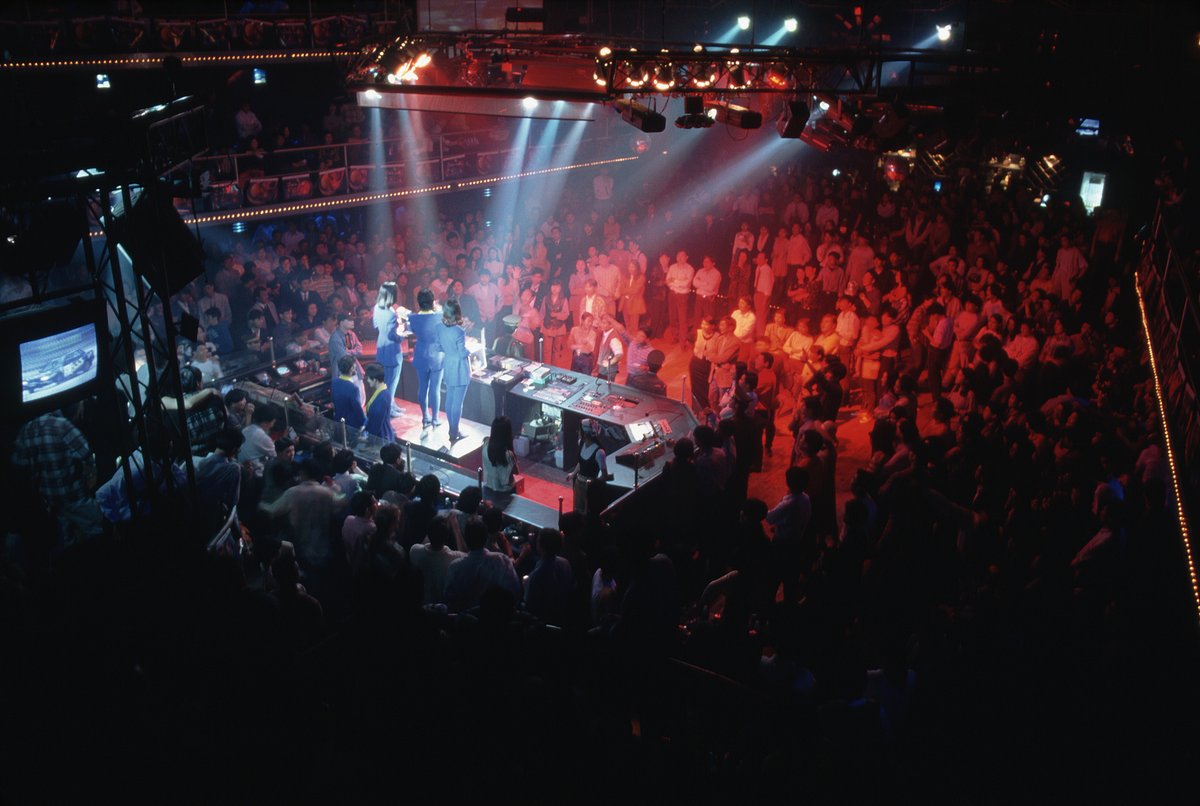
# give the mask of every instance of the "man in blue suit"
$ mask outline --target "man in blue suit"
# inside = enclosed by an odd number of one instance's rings
[[[370,393],[366,409],[366,432],[389,442],[395,442],[395,437],[391,423],[391,401],[388,396],[385,368],[376,362],[367,366],[365,373],[367,386]]]
[[[413,354],[413,365],[418,377],[418,402],[421,408],[423,427],[438,427],[438,416],[443,368],[443,354],[439,339],[439,331],[444,330],[441,316],[433,311],[434,295],[431,289],[422,289],[417,296],[419,311],[409,316],[409,326],[416,339]]]
[[[332,381],[332,395],[334,407],[334,416],[336,420],[345,420],[347,427],[358,429],[363,427],[366,420],[363,403],[363,393],[361,384],[355,374],[357,362],[352,355],[343,355],[338,362],[338,376]]]
[[[452,444],[462,438],[459,428],[464,400],[470,377],[469,354],[466,347],[461,307],[456,299],[448,299],[443,307],[442,321],[438,325],[438,339],[443,358],[443,369],[447,390],[446,412],[449,424],[450,440]]]

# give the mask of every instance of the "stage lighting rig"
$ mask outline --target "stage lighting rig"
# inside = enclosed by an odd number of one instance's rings
[[[788,102],[784,111],[777,122],[777,127],[780,137],[786,139],[799,139],[803,131],[810,115],[810,108],[802,101],[794,100]]]
[[[715,116],[715,121],[729,125],[735,128],[749,130],[761,128],[763,121],[762,114],[742,106],[723,101],[714,101],[707,105],[708,111]]]
[[[704,99],[700,96],[685,96],[684,101],[685,114],[675,119],[675,127],[688,129],[701,128],[710,128],[715,122],[714,117],[705,113]]]
[[[621,115],[622,119],[644,132],[651,133],[664,132],[666,125],[666,120],[665,116],[634,100],[621,98],[614,101],[614,107]]]

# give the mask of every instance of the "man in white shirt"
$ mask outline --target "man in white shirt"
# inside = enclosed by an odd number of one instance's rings
[[[754,289],[754,304],[756,320],[755,329],[755,336],[762,336],[768,319],[768,306],[774,289],[775,275],[765,253],[760,252],[755,255],[755,268],[753,277]]]
[[[855,292],[862,286],[862,280],[864,275],[873,268],[875,254],[864,236],[856,234],[853,239],[853,243],[846,260],[846,284],[853,283]]]
[[[802,226],[808,223],[809,217],[809,210],[807,205],[799,194],[794,194],[784,210],[782,216],[783,223],[789,227],[798,225]]]
[[[614,312],[616,299],[621,277],[621,270],[611,263],[607,254],[601,253],[597,255],[597,263],[592,272],[593,277],[597,285],[598,291],[604,299],[608,310]]]
[[[710,256],[702,259],[702,267],[696,272],[692,280],[692,286],[696,295],[696,309],[693,317],[700,320],[710,317],[714,317],[716,312],[716,300],[723,278]]]
[[[499,588],[512,595],[514,603],[520,601],[522,594],[521,584],[516,574],[512,561],[506,555],[486,550],[487,528],[479,517],[472,517],[467,522],[464,532],[464,539],[469,551],[466,555],[450,563],[446,573],[444,601],[452,612],[461,613],[477,606],[484,594],[494,587]]]
[[[1018,373],[1027,374],[1032,369],[1040,351],[1040,345],[1037,339],[1033,334],[1031,323],[1027,320],[1022,320],[1019,327],[1019,331],[1005,347],[1005,351],[1018,365]]]
[[[847,296],[843,296],[838,299],[837,306],[839,312],[836,321],[836,331],[838,338],[838,354],[846,368],[853,367],[853,353],[859,337],[861,328],[861,322],[855,310],[856,305],[853,299]]]
[[[810,245],[803,233],[799,223],[792,223],[791,232],[787,244],[787,266],[790,273],[794,274],[796,269],[803,267],[812,259],[813,253]]]
[[[666,284],[670,293],[669,324],[669,332],[675,334],[681,346],[687,344],[689,317],[688,304],[695,272],[694,268],[687,262],[688,254],[682,250],[677,253],[675,262],[667,269]]]
[[[1060,240],[1060,247],[1057,252],[1054,270],[1051,277],[1053,291],[1063,302],[1070,299],[1078,281],[1086,271],[1088,264],[1079,248],[1073,244],[1068,236],[1064,235]]]
[[[816,210],[814,222],[818,232],[824,232],[827,228],[832,227],[836,228],[840,217],[840,213],[831,196],[826,196],[823,202]]]
[[[250,462],[256,475],[261,478],[266,461],[276,457],[274,442],[268,432],[274,427],[277,417],[277,407],[273,404],[265,403],[254,410],[251,424],[243,429],[244,442],[239,451],[238,460],[243,463]]]
[[[445,540],[447,529],[439,528],[430,528],[428,532],[429,543],[417,543],[412,546],[409,553],[409,560],[413,567],[420,572],[423,582],[423,591],[422,604],[445,603],[445,589],[449,568],[454,561],[466,556],[463,552],[456,551],[447,546]]]
[[[471,296],[477,302],[482,325],[489,328],[500,308],[500,294],[498,289],[491,281],[491,273],[482,269],[478,274],[478,281],[467,290],[466,294]]]
[[[320,465],[310,458],[300,465],[301,483],[284,491],[275,502],[260,504],[260,509],[272,516],[282,516],[286,519],[298,559],[307,570],[328,566],[333,557],[335,549],[330,527],[334,514],[344,503],[345,498],[330,487],[321,483],[322,471]]]

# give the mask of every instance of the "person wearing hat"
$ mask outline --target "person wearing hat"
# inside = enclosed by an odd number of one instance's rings
[[[524,359],[526,355],[524,346],[514,335],[520,323],[521,319],[519,315],[511,314],[502,318],[501,322],[503,330],[493,342],[491,349],[492,354]]]
[[[645,392],[665,396],[667,392],[666,384],[657,375],[665,360],[665,354],[660,350],[651,350],[647,358],[646,371],[632,376],[627,379],[627,385]]]
[[[572,482],[574,511],[587,514],[589,510],[589,493],[592,484],[602,482],[612,478],[607,467],[606,455],[599,438],[600,424],[597,420],[589,418],[582,421],[581,427],[578,464],[568,475],[568,480]]]

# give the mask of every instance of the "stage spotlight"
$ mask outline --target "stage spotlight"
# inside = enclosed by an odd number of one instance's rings
[[[527,111],[532,111],[538,107],[538,100],[531,96],[527,96],[522,101],[522,107]]]
[[[96,74],[96,89],[111,89],[111,84],[109,75],[105,73]]]
[[[666,119],[662,114],[654,111],[642,104],[631,100],[622,98],[614,101],[614,108],[621,114],[622,119],[644,132],[653,133],[665,131]]]
[[[611,48],[607,46],[603,46],[599,51],[599,56],[602,58],[607,58],[612,52]]]
[[[739,29],[743,31],[748,30],[751,24],[751,17],[743,15],[737,18],[737,24]]]
[[[654,86],[658,91],[663,92],[670,90],[675,84],[674,72],[672,64],[668,63],[659,65],[655,72]]]
[[[704,46],[700,44],[695,44],[693,47],[693,53],[702,53],[704,50]]]
[[[789,74],[785,65],[779,64],[774,64],[767,69],[764,77],[767,85],[774,89],[786,89],[790,87],[791,81]]]
[[[750,130],[760,128],[763,122],[762,114],[738,105],[722,101],[709,103],[709,112],[715,115],[715,121],[727,124],[735,128]]]
[[[823,100],[819,102],[819,109],[824,112],[827,112],[830,108],[830,104],[826,101]]]
[[[781,138],[788,139],[796,139],[800,137],[807,123],[810,113],[809,107],[803,101],[789,101],[784,111],[777,122],[777,129]]]
[[[784,26],[785,30],[789,33],[795,33],[798,29],[798,20],[794,18],[789,18],[784,21]]]
[[[734,62],[730,69],[728,80],[728,87],[732,89],[742,89],[746,88],[748,83],[745,70],[740,62]]]
[[[939,42],[948,42],[951,38],[951,25],[936,25],[936,36]]]

